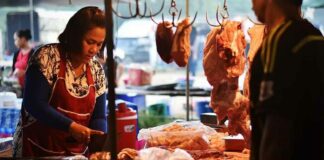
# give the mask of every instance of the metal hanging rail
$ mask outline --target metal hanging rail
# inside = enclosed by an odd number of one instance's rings
[[[129,4],[129,10],[130,16],[124,16],[120,14],[112,8],[112,12],[118,17],[124,19],[129,19],[138,17],[143,18],[150,18],[148,17],[152,16],[152,12],[151,15],[146,15],[147,9],[147,4],[148,3],[144,2],[144,10],[142,14],[140,11],[140,7],[139,0],[135,0],[136,8],[135,6],[136,10],[135,8],[135,13],[132,12],[132,6],[130,1]],[[165,1],[163,0],[162,6],[161,6],[160,10],[156,13],[153,14],[153,16],[155,16],[162,12],[162,9],[163,11]],[[117,0],[117,6],[118,6],[120,2],[118,1],[120,0]]]

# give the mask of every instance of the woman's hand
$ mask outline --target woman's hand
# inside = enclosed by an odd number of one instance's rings
[[[27,71],[19,69],[15,69],[14,73],[13,74],[14,76],[18,78],[23,76],[24,74],[25,76],[25,72]]]
[[[13,76],[13,71],[9,71],[11,72],[7,75],[7,79],[8,78]]]
[[[102,135],[104,134],[104,132],[96,130],[93,130],[89,128],[79,124],[75,122],[72,122],[69,129],[69,132],[72,136],[75,139],[79,142],[85,143],[89,143],[91,135],[95,134]]]

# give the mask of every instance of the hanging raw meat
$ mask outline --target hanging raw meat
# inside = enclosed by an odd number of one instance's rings
[[[217,86],[221,80],[225,77],[226,77],[227,73],[225,67],[225,62],[220,60],[220,58],[217,53],[216,39],[216,35],[220,33],[221,29],[222,28],[218,27],[210,31],[210,32],[207,36],[204,51],[203,65],[205,74],[209,83],[214,86],[216,85]]]
[[[248,54],[248,70],[245,76],[243,91],[244,95],[247,97],[251,96],[250,95],[249,85],[250,77],[250,67],[255,56],[258,50],[262,44],[264,36],[265,36],[265,26],[263,25],[255,25],[247,31],[250,37],[250,46]]]
[[[254,57],[261,45],[262,44],[265,33],[265,25],[255,25],[247,31],[249,35],[251,40],[250,41],[250,46],[248,54],[248,60],[250,65],[254,58]]]
[[[204,52],[203,67],[208,81],[213,87],[211,95],[211,102],[210,104],[217,116],[219,121],[223,120],[226,117],[228,117],[229,123],[228,127],[230,135],[242,134],[246,142],[246,147],[249,147],[250,133],[248,111],[249,100],[240,93],[238,87],[238,78],[244,71],[246,61],[244,56],[244,52],[246,45],[243,32],[241,29],[241,23],[233,21],[224,21],[223,27],[216,27],[208,34]]]
[[[171,54],[174,60],[178,66],[183,67],[187,65],[190,55],[190,36],[192,28],[191,27],[189,18],[186,18],[178,24],[176,32],[174,36],[171,52]]]
[[[163,24],[163,22],[158,24],[157,30],[156,33],[156,41],[157,51],[163,61],[167,63],[171,63],[173,60],[172,56],[171,55],[171,51],[173,39],[174,34],[173,33],[172,28],[172,24],[169,22],[165,21]]]

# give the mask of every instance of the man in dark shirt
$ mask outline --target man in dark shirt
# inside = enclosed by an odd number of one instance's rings
[[[301,18],[300,11],[302,0],[252,0],[253,4],[253,9],[259,20],[267,25],[270,30],[258,52],[252,64],[250,85],[251,95],[251,121],[252,129],[251,160],[279,160],[302,159],[324,159],[324,70],[324,39],[321,33],[311,23]]]

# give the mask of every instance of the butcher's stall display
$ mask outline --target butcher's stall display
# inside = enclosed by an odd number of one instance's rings
[[[144,144],[144,148],[137,150],[127,148],[121,151],[118,155],[118,160],[134,159],[135,160],[144,160],[159,159],[164,160],[175,159],[198,160],[205,160],[209,159],[218,160],[224,159],[235,160],[249,160],[250,136],[249,107],[249,94],[248,89],[249,71],[247,71],[243,94],[240,90],[238,82],[241,75],[249,68],[254,56],[262,43],[266,28],[262,25],[256,25],[249,29],[248,33],[251,38],[249,52],[247,58],[245,55],[246,43],[241,22],[228,20],[224,20],[221,26],[213,28],[207,36],[204,50],[203,65],[204,70],[207,80],[212,86],[210,105],[215,113],[219,123],[227,119],[224,130],[219,130],[206,126],[200,122],[193,121],[187,122],[181,121],[177,121],[160,126],[140,130],[137,140]],[[159,54],[163,61],[167,63],[174,61],[180,66],[186,66],[190,55],[190,30],[189,19],[186,19],[178,24],[176,32],[173,34],[171,23],[166,21],[158,25],[156,36],[156,41]],[[98,152],[92,155],[90,159],[110,159],[109,152]]]
[[[138,141],[145,141],[146,145],[143,149],[137,150],[126,148],[119,152],[117,158],[119,160],[182,160],[222,160],[226,159],[231,160],[249,160],[249,154],[244,151],[237,152],[233,152],[226,150],[225,139],[229,136],[225,133],[216,132],[214,129],[204,125],[201,122],[195,121],[186,122],[182,121],[176,121],[171,123],[147,129],[141,129],[138,136]],[[110,160],[110,152],[97,152],[90,155],[90,160],[106,159]]]
[[[225,20],[222,25],[222,26],[214,28],[208,35],[204,51],[203,67],[208,81],[213,87],[211,94],[211,100],[210,104],[217,116],[219,122],[228,117],[228,133],[231,135],[242,134],[246,142],[246,147],[249,148],[250,132],[250,126],[248,113],[249,99],[240,93],[238,86],[238,81],[239,77],[244,71],[246,60],[244,51],[246,46],[246,43],[244,38],[244,34],[241,28],[241,22]]]

